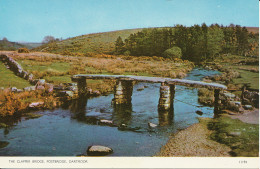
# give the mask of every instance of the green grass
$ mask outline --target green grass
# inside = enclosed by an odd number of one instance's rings
[[[255,124],[251,124],[245,123],[237,119],[232,119],[228,117],[222,116],[219,118],[215,119],[211,122],[208,123],[208,127],[209,129],[214,131],[211,136],[211,140],[212,139],[216,141],[227,145],[231,147],[232,151],[231,153],[233,156],[237,156],[254,157],[258,156],[259,150],[259,125]]]
[[[71,83],[71,76],[70,75],[67,75],[63,76],[58,76],[44,77],[47,81],[48,82],[56,84],[65,83]]]
[[[3,63],[1,61],[0,64],[0,87],[6,87],[4,88],[11,87],[16,87],[20,89],[25,88],[23,87],[31,86],[31,84],[27,81],[15,75],[11,70],[7,69]]]
[[[259,73],[256,73],[245,70],[236,70],[240,73],[241,77],[241,78],[232,79],[234,80],[232,81],[236,84],[241,84],[248,83],[250,88],[253,89],[259,89]]]
[[[239,72],[241,77],[232,79],[233,80],[233,84],[237,85],[241,87],[244,85],[242,84],[248,84],[249,88],[254,89],[259,89],[259,73],[257,72],[251,72],[250,69],[259,69],[259,64],[258,66],[259,61],[258,58],[247,57],[243,56],[233,55],[226,55],[228,56],[224,56],[221,58],[217,58],[214,63],[219,64],[223,66],[223,68],[230,70]],[[252,63],[256,63],[252,65],[246,64],[239,65],[239,62]],[[242,69],[249,69],[247,70],[240,70]]]
[[[47,71],[60,72],[64,72],[68,71],[70,67],[70,63],[62,62],[52,62],[54,63],[48,62],[38,62],[34,60],[19,60],[18,62],[25,70],[30,71],[42,71],[40,72]]]

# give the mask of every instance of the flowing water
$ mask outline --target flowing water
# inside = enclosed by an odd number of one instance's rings
[[[103,145],[111,148],[115,151],[111,156],[154,156],[166,142],[171,134],[188,127],[193,124],[198,122],[197,117],[213,117],[213,108],[200,105],[198,101],[197,89],[180,86],[176,86],[174,105],[173,116],[169,115],[158,115],[157,105],[158,106],[160,83],[138,83],[133,87],[132,105],[121,108],[115,108],[110,104],[114,94],[87,99],[78,100],[65,107],[53,110],[43,110],[36,112],[43,115],[41,118],[27,120],[23,118],[12,127],[5,129],[0,129],[0,140],[10,142],[7,147],[0,149],[0,156],[74,156],[85,153],[88,147],[92,145]],[[195,80],[199,81],[204,77],[220,73],[216,71],[194,68],[185,79]],[[113,120],[117,125],[126,124],[129,130],[121,130],[116,127],[105,126],[98,123],[98,119],[102,119]],[[159,125],[152,129],[147,126],[149,122]],[[143,91],[137,91],[137,89],[146,85]],[[195,113],[198,110],[203,112],[202,116]]]

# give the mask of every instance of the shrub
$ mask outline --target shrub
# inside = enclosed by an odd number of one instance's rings
[[[163,57],[172,59],[177,58],[181,58],[182,56],[182,52],[180,48],[176,46],[173,47],[164,51],[163,53]]]
[[[18,53],[29,53],[29,50],[26,48],[19,48],[18,51]]]

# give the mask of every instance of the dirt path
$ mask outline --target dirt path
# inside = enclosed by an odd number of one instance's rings
[[[227,146],[216,142],[208,138],[211,133],[207,128],[206,124],[200,123],[198,123],[191,126],[186,129],[181,131],[176,134],[171,138],[169,140],[166,145],[161,148],[161,151],[155,156],[173,157],[171,156],[180,157],[190,157],[188,156],[197,157],[226,157],[230,156],[228,152],[232,150]]]
[[[256,109],[252,110],[248,110],[244,111],[244,113],[243,114],[229,115],[229,117],[231,117],[233,119],[238,119],[245,123],[255,124],[259,124],[259,109]]]

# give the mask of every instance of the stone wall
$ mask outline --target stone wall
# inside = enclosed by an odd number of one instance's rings
[[[14,60],[14,59],[9,56],[5,55],[1,54],[3,55],[0,55],[0,61],[2,61],[7,67],[8,68],[16,74],[14,75],[16,75],[27,80],[32,84],[36,84],[37,82],[37,80],[35,80],[33,74],[29,74],[27,71],[23,70],[23,69],[19,63]]]

